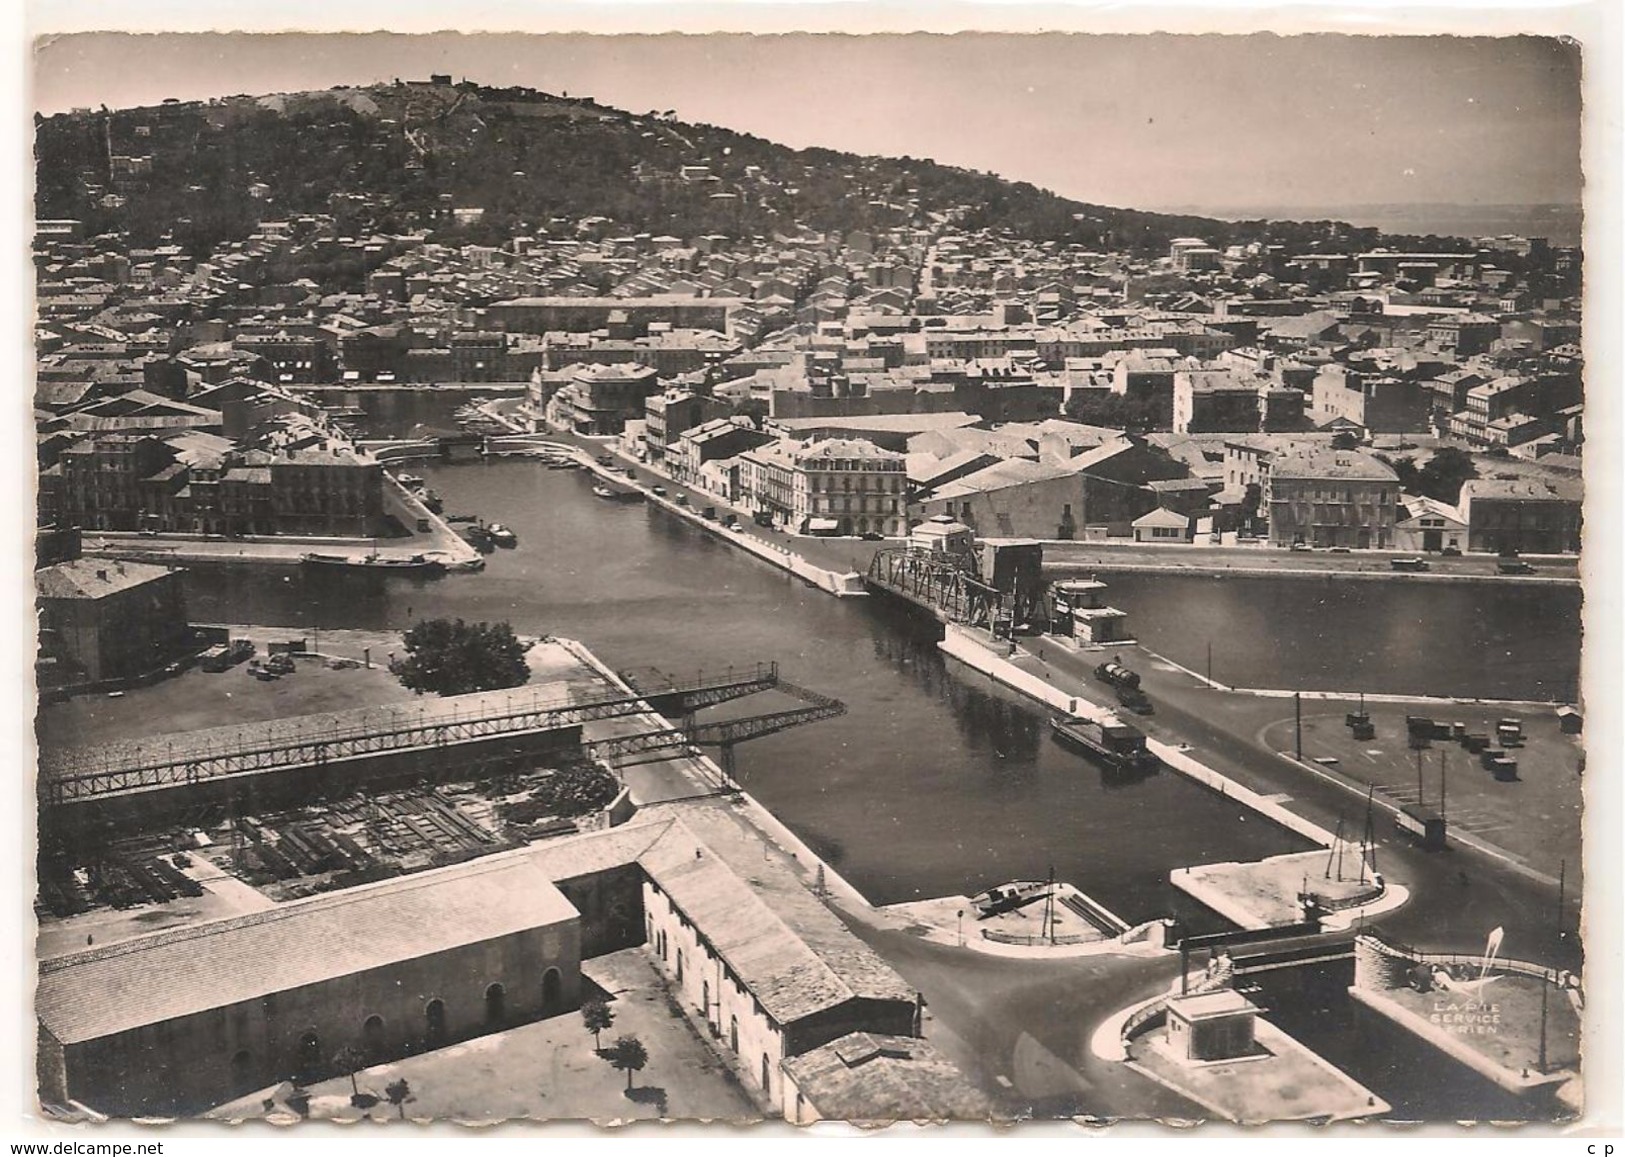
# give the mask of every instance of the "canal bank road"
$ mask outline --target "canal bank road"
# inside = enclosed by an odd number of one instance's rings
[[[616,444],[599,448],[623,464],[618,470],[603,466],[579,440],[551,440],[560,436],[548,435],[549,441],[536,442],[537,448],[552,448],[569,453],[596,476],[621,487],[630,486],[643,495],[644,500],[753,555],[758,559],[798,577],[813,587],[840,598],[868,596],[856,555],[847,569],[818,565],[801,552],[821,540],[781,536],[797,543],[794,550],[757,529],[747,511],[729,507],[717,497],[682,485],[668,475],[623,455]],[[707,507],[719,507],[740,518],[740,530],[729,529],[718,519],[708,519],[700,512]],[[687,504],[674,502],[671,492],[685,496]],[[874,543],[862,542],[869,550],[856,552],[873,554]],[[653,488],[657,485],[668,494],[657,494]],[[825,542],[825,555],[834,554]]]
[[[83,552],[88,555],[167,565],[221,565],[298,566],[311,554],[342,557],[358,568],[374,558],[384,564],[412,562],[417,556],[443,564],[448,570],[476,569],[484,563],[479,553],[415,496],[386,474],[383,490],[385,508],[405,533],[403,537],[368,538],[281,535],[228,537],[187,534],[148,534],[133,532],[93,531],[83,534]],[[417,529],[426,522],[428,530]]]

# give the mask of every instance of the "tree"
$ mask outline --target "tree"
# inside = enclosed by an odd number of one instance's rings
[[[1478,476],[1471,454],[1456,447],[1445,446],[1438,449],[1426,464],[1417,473],[1417,484],[1422,494],[1442,502],[1454,503],[1459,500],[1461,488],[1464,482]]]
[[[758,398],[744,398],[734,404],[732,412],[733,416],[744,417],[750,421],[753,427],[760,429],[764,420],[768,417],[769,405],[765,400]]]
[[[529,680],[529,669],[524,658],[525,646],[516,638],[509,623],[467,625],[463,620],[434,619],[421,622],[406,632],[403,639],[407,657],[396,661],[392,669],[403,685],[417,692],[432,692],[446,696],[518,686]]]
[[[585,1028],[593,1034],[595,1052],[600,1049],[600,1033],[612,1027],[615,1018],[614,1013],[603,999],[593,998],[582,1004],[581,1013]]]
[[[365,1067],[366,1057],[359,1049],[352,1045],[345,1045],[332,1057],[332,1064],[337,1071],[347,1074],[352,1082],[352,1095],[360,1095],[356,1074],[360,1068]]]
[[[405,1078],[400,1078],[386,1086],[385,1093],[389,1103],[397,1108],[401,1119],[405,1120],[404,1109],[405,1104],[413,1100],[409,1084]]]
[[[627,1074],[627,1091],[631,1092],[634,1073],[642,1070],[648,1062],[648,1053],[640,1039],[634,1035],[620,1037],[611,1048],[609,1055],[611,1065],[618,1070],[624,1070]]]

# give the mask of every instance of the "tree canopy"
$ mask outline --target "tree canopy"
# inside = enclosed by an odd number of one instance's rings
[[[1409,457],[1392,460],[1383,458],[1395,471],[1402,491],[1427,497],[1449,504],[1458,503],[1463,482],[1478,476],[1472,456],[1460,448],[1446,446],[1437,450],[1427,462],[1420,467]]]
[[[445,696],[500,689],[523,685],[531,674],[524,658],[526,647],[515,636],[509,623],[466,623],[462,620],[435,619],[422,621],[406,632],[403,639],[407,656],[395,662],[393,670],[403,685],[419,693],[430,692]]]
[[[593,998],[585,1002],[580,1009],[585,1029],[593,1034],[595,1050],[599,1048],[600,1034],[612,1027],[615,1019],[614,1013],[605,1001],[599,998]]]
[[[627,1089],[631,1090],[633,1075],[644,1068],[648,1060],[647,1049],[636,1035],[622,1036],[615,1042],[610,1051],[610,1062],[615,1069],[625,1071],[627,1075]]]

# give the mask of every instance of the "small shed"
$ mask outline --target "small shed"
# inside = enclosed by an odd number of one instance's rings
[[[1135,542],[1181,542],[1188,543],[1192,541],[1191,519],[1185,515],[1160,507],[1132,521]]]
[[[974,533],[971,528],[946,516],[938,515],[913,528],[910,533],[909,545],[914,548],[937,552],[958,553],[967,553],[974,549]]]
[[[1255,1020],[1259,1008],[1233,988],[1218,991],[1171,998],[1167,1010],[1167,1042],[1169,1050],[1177,1059],[1196,1062],[1211,1062],[1235,1059],[1255,1052]]]
[[[1561,732],[1565,734],[1580,734],[1582,730],[1583,718],[1579,710],[1571,706],[1563,706],[1558,709],[1557,716]]]

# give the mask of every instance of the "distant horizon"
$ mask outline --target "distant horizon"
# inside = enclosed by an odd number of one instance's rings
[[[669,107],[682,121],[719,125],[797,149],[819,147],[862,155],[922,158],[1036,185],[1076,201],[1159,213],[1181,204],[1206,217],[1273,207],[1276,216],[1319,218],[1323,209],[1388,206],[1577,206],[1581,203],[1579,46],[1539,37],[1227,36],[1004,34],[829,36],[510,34],[86,34],[44,38],[35,46],[34,105],[44,115],[82,107],[144,107],[163,101],[355,87],[444,73],[494,87],[520,86],[593,99],[630,112]]]

